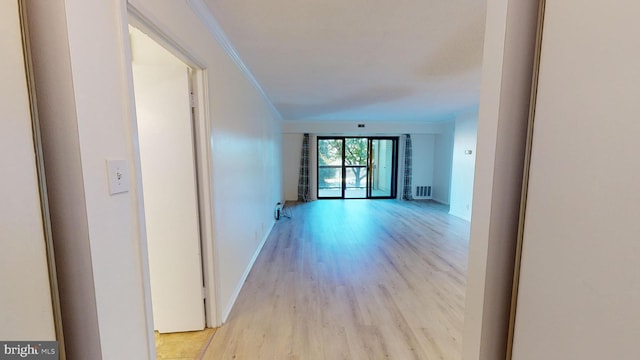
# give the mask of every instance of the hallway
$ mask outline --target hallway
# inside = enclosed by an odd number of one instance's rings
[[[469,223],[447,214],[447,207],[431,202],[402,202],[394,200],[326,200],[288,206],[292,216],[276,223],[243,288],[227,323],[218,330],[203,359],[367,359],[380,358],[403,359],[454,359],[460,357],[464,307]]]

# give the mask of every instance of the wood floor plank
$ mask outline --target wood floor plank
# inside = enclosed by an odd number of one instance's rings
[[[218,329],[203,359],[208,360],[233,359],[459,359],[461,349],[469,226],[468,222],[449,215],[445,206],[430,202],[405,202],[393,200],[327,200],[287,206],[293,216],[277,222],[245,283],[227,323]]]

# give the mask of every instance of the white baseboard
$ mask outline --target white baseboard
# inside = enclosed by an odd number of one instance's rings
[[[434,198],[431,199],[431,200],[438,203],[444,205],[448,205],[446,206],[450,205],[449,203],[443,200],[438,199]]]
[[[455,216],[463,220],[470,222],[471,220],[470,216],[469,216],[465,214],[461,214],[454,211],[449,211],[449,214],[453,216]]]
[[[234,306],[247,278],[255,262],[271,232],[276,222],[271,222],[271,224],[257,248],[249,263],[242,276],[233,294],[230,301],[227,306],[222,313],[221,320],[221,325],[227,322],[228,317]]]
[[[421,197],[413,196],[413,199],[416,200],[433,200],[433,198],[431,197]]]

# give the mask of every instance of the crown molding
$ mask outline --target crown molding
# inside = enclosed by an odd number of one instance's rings
[[[213,15],[208,7],[203,0],[187,0],[187,2],[193,10],[201,19],[207,28],[219,43],[223,49],[228,55],[240,70],[244,74],[268,105],[271,111],[276,118],[282,122],[283,118],[281,114],[276,108],[271,100],[256,79],[251,71],[244,63]]]

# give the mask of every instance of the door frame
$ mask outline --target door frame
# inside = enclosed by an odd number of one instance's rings
[[[176,41],[157,26],[138,8],[128,2],[127,7],[127,22],[123,24],[123,35],[126,39],[124,50],[125,63],[130,64],[132,59],[127,26],[131,25],[139,29],[191,68],[192,114],[199,217],[204,294],[205,323],[207,328],[220,325],[217,304],[217,278],[215,270],[216,257],[214,231],[214,211],[212,161],[210,142],[211,129],[208,96],[208,73],[206,66]],[[138,220],[138,228],[140,235],[140,260],[142,265],[143,285],[149,345],[155,352],[154,329],[151,300],[150,278],[147,241],[146,235],[142,191],[136,193]],[[132,136],[131,143],[133,147],[135,171],[135,186],[141,190],[141,171],[140,154],[136,141],[138,134],[135,101],[130,102],[131,121],[130,128]],[[134,100],[133,74],[130,66],[126,70],[129,98]]]
[[[66,360],[66,351],[59,286],[55,256],[55,249],[53,239],[51,218],[44,162],[43,147],[39,115],[37,106],[36,85],[34,74],[31,43],[29,33],[29,19],[25,0],[17,0],[18,13],[25,71],[25,82],[29,104],[29,115],[31,123],[34,149],[34,156],[42,222],[48,276],[55,336],[58,343],[58,355],[61,360]]]
[[[316,136],[316,185],[316,195],[317,199],[341,199],[395,199],[397,195],[398,167],[398,152],[399,136]],[[341,196],[337,197],[320,197],[320,174],[319,147],[318,145],[321,140],[342,140],[342,156],[340,168],[341,168]],[[345,165],[345,145],[346,139],[367,139],[367,159],[365,167],[367,171],[366,182],[366,190],[365,197],[361,198],[346,198],[346,171],[347,167],[353,167]],[[393,148],[391,182],[391,192],[390,196],[372,196],[372,174],[371,170],[372,166],[372,160],[371,153],[373,140],[389,140],[393,141]],[[338,164],[330,167],[338,168]]]

